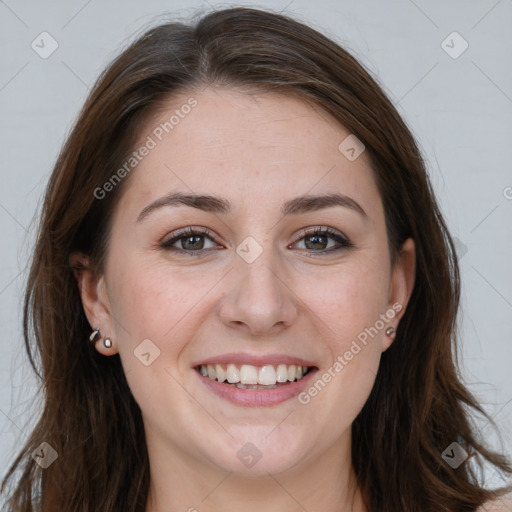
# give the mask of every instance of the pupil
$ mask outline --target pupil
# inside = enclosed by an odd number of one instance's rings
[[[325,236],[317,235],[311,235],[313,236],[309,236],[306,240],[306,245],[308,249],[311,248],[316,248],[325,249],[325,244],[326,238]],[[322,246],[323,247],[318,247],[318,245],[312,247],[308,247],[308,240],[314,240],[313,244],[318,244],[319,242]],[[324,242],[322,245],[322,238]]]
[[[185,249],[201,249],[203,244],[199,244],[199,247],[198,245],[198,241],[200,241],[202,237],[197,235],[193,235],[185,238],[185,243],[182,242],[182,247]],[[187,243],[192,240],[195,240],[195,242],[192,242],[192,246],[186,247]]]

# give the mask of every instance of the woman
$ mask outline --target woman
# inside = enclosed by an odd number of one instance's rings
[[[504,489],[488,491],[476,474],[485,461],[506,476],[512,469],[505,457],[486,448],[471,425],[468,408],[486,414],[459,380],[452,353],[459,296],[459,274],[452,241],[437,205],[413,137],[378,85],[346,51],[310,28],[287,17],[258,10],[239,8],[218,11],[203,17],[196,25],[165,24],[148,31],[109,66],[93,89],[58,160],[48,186],[25,302],[24,336],[33,367],[40,372],[45,395],[45,410],[26,447],[15,461],[3,484],[13,482],[9,511],[143,511],[314,510],[358,512],[510,510]]]

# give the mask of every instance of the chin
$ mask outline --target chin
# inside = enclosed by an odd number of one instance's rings
[[[224,471],[232,473],[240,478],[246,478],[253,479],[266,477],[270,474],[275,475],[287,472],[294,467],[298,463],[300,458],[295,454],[291,453],[287,454],[276,452],[264,454],[258,460],[257,456],[251,461],[248,455],[244,455],[245,462],[241,462],[237,457],[233,458],[231,454],[220,464],[218,458],[213,462]]]
[[[285,431],[280,431],[274,427],[257,428],[250,426],[229,429],[233,437],[226,434],[226,438],[218,444],[212,454],[212,445],[210,445],[207,456],[215,465],[225,471],[234,473],[244,477],[253,477],[268,476],[268,473],[277,474],[289,470],[306,457],[308,449],[299,433],[292,433],[290,428]]]

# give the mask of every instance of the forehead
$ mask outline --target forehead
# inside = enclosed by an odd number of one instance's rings
[[[183,94],[171,99],[141,127],[138,146],[152,146],[132,173],[123,202],[136,202],[138,207],[162,194],[178,189],[183,192],[208,193],[217,192],[230,197],[232,203],[241,205],[264,199],[266,205],[283,201],[283,196],[328,193],[337,191],[354,196],[371,210],[371,203],[380,202],[369,160],[364,152],[351,162],[338,147],[351,133],[326,112],[292,95],[270,93],[252,94],[231,89],[208,89]]]

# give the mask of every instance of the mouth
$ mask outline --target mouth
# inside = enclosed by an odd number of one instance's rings
[[[301,380],[316,367],[297,365],[290,365],[286,364],[254,366],[255,365],[238,365],[231,363],[226,364],[202,364],[194,367],[202,376],[214,381],[239,389],[254,390],[263,389],[267,390],[279,388]]]

